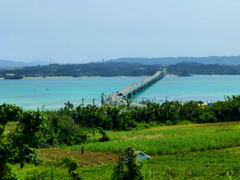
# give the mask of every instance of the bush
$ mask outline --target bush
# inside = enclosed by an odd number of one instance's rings
[[[73,159],[68,157],[66,157],[62,159],[62,163],[68,170],[69,175],[73,178],[72,179],[76,180],[80,180],[82,179],[77,171],[77,170],[79,166],[77,162]]]
[[[136,156],[135,149],[131,147],[130,147],[125,150],[125,157],[122,155],[119,156],[119,158],[117,166],[116,166],[112,175],[112,179],[115,180],[143,180],[143,175],[141,171],[142,165],[143,164],[138,164],[138,162],[136,160],[137,154]]]
[[[79,144],[86,141],[86,135],[84,131],[83,133],[83,128],[80,127],[79,124],[75,123],[71,116],[67,114],[63,114],[59,112],[51,112],[50,114],[49,112],[48,125],[48,131],[49,137],[47,142],[52,143],[62,144],[71,145]]]
[[[56,170],[54,169],[50,169],[52,170],[47,170],[40,172],[39,172],[36,170],[33,171],[27,174],[27,177],[26,175],[25,180],[52,180],[56,179]]]
[[[14,161],[20,164],[21,169],[25,162],[34,162],[35,165],[37,165],[39,159],[37,154],[36,149],[39,144],[41,140],[39,133],[40,130],[45,128],[44,120],[46,117],[44,113],[37,111],[23,111],[21,108],[14,105],[8,105],[4,104],[0,106],[0,179],[16,179],[15,175],[11,171],[11,170],[7,164]],[[4,134],[4,128],[6,124],[11,121],[16,122],[16,129],[10,133]]]
[[[102,136],[99,141],[102,142],[109,141],[110,139],[107,135],[105,131],[101,128],[99,128],[99,132],[100,132]]]

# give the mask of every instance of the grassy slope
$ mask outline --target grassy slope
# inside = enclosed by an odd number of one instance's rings
[[[132,146],[139,150],[140,150],[152,155],[156,155],[173,154],[186,152],[201,151],[211,149],[216,149],[226,147],[230,147],[240,145],[240,122],[233,122],[231,123],[226,123],[204,124],[188,125],[180,126],[164,127],[160,127],[142,130],[138,131],[135,135],[134,132],[110,132],[108,133],[112,141],[106,142],[95,142],[86,144],[85,147],[88,150],[94,151],[111,152],[120,152],[127,147]],[[81,148],[81,146],[73,146],[67,148],[77,150]]]
[[[174,155],[154,156],[152,160],[144,162],[142,171],[146,178],[147,179],[213,179],[230,179],[230,177],[233,179],[240,179],[240,147],[236,147],[234,148],[230,148],[218,150],[211,150],[200,152],[183,153],[183,154]],[[111,174],[115,165],[113,164],[105,164],[105,165],[83,166],[79,171],[83,179],[96,180],[94,179],[103,180],[111,179]],[[41,172],[45,171],[49,171],[53,170],[55,179],[67,179],[68,175],[66,169],[56,165],[52,164],[43,164],[38,167],[31,165],[27,165],[22,171],[16,166],[13,167],[14,171],[18,173],[19,176],[24,177],[28,172],[36,173],[35,171]]]
[[[126,146],[135,145],[138,149],[154,155],[151,161],[145,161],[143,165],[143,172],[147,179],[221,179],[235,179],[240,179],[240,147],[224,148],[227,146],[235,146],[240,145],[240,122],[234,122],[232,123],[227,123],[205,124],[177,126],[165,127],[159,127],[137,131],[135,136],[133,131],[125,132],[108,132],[112,141],[103,143],[94,142],[85,144],[85,148],[94,151],[100,151],[103,153],[86,152],[86,157],[81,157],[80,152],[80,146],[68,147],[64,149],[56,149],[56,153],[53,148],[41,150],[40,155],[44,162],[37,168],[29,164],[25,168],[21,170],[16,165],[12,166],[14,170],[19,176],[23,177],[28,173],[36,170],[40,172],[45,171],[52,171],[56,179],[64,179],[68,178],[66,169],[58,165],[59,159],[57,153],[73,157],[77,159],[81,165],[85,165],[79,170],[84,179],[110,179],[113,169],[115,156],[108,151],[119,151]],[[114,158],[110,159],[102,163],[98,163],[97,158],[101,161],[99,157],[104,157],[109,158],[110,156]],[[90,162],[84,164],[82,160]],[[208,150],[210,149],[219,149],[217,150]]]
[[[148,179],[198,179],[229,179],[230,175],[232,179],[240,179],[240,148],[229,148],[231,149],[220,150],[216,150],[201,152],[196,152],[184,154],[175,155],[159,156],[155,157],[150,161],[145,161],[143,165],[143,172],[147,180]],[[82,170],[83,174],[86,179],[93,179],[97,177],[97,179],[110,179],[112,171],[113,171],[114,165],[105,165],[103,166],[97,166],[89,168]]]

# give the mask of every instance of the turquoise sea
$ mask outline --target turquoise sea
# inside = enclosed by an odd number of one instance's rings
[[[102,93],[106,95],[123,88],[135,82],[142,80],[147,77],[94,77],[92,78],[69,78],[33,79],[11,80],[0,80],[0,104],[5,103],[20,105],[26,109],[49,108],[59,108],[63,106],[65,102],[69,101],[76,105],[82,104],[82,98],[84,98],[84,104],[92,104],[94,97],[95,99],[95,104],[100,104],[100,98]],[[232,76],[228,75],[224,76],[212,76],[202,75],[204,76],[181,77],[171,76],[167,76],[153,85],[137,96],[135,97],[134,101],[137,102],[148,99],[152,101],[159,102],[165,101],[166,99],[171,100],[177,100],[182,101],[195,100],[210,101],[223,100],[225,96],[237,95],[240,94],[240,75]]]
[[[95,104],[100,104],[100,98],[103,92],[106,96],[107,95],[122,88],[140,80],[144,79],[146,77],[95,77],[91,78],[56,78],[34,79],[10,80],[0,80],[0,104],[5,103],[12,104],[16,104],[28,109],[47,108],[51,108],[51,109],[63,107],[65,102],[69,101],[74,104],[78,105],[82,103],[82,97],[85,104],[92,104],[94,97],[95,99]]]
[[[171,76],[167,76],[153,85],[141,94],[137,96],[134,100],[138,102],[146,99],[157,102],[162,102],[166,100],[176,100],[184,102],[187,101],[194,100],[209,101],[213,102],[219,100],[224,100],[225,96],[240,95],[240,75],[225,75],[221,76],[217,75],[197,75],[199,76],[183,77]]]

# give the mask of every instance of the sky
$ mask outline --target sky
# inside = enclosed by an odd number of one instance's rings
[[[167,57],[190,56],[225,56],[240,55],[240,0],[0,0],[0,59],[5,59],[19,61],[48,60],[52,57],[52,61],[63,63],[73,62],[80,63],[126,57]]]

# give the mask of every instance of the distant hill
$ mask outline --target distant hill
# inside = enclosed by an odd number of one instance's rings
[[[240,56],[212,56],[208,57],[174,57],[156,58],[122,58],[109,60],[108,62],[118,62],[137,63],[146,64],[150,65],[157,64],[166,65],[175,64],[183,62],[194,62],[206,64],[215,64],[234,65],[240,65]]]
[[[171,74],[180,75],[184,74],[205,75],[239,75],[240,73],[240,65],[231,65],[211,64],[195,63],[181,62],[183,63],[179,63],[170,65],[167,66],[167,72]]]
[[[99,63],[77,64],[65,64],[61,65],[59,64],[55,64],[40,66],[33,66],[20,68],[16,68],[0,69],[0,76],[4,77],[8,74],[14,74],[19,76],[36,77],[43,76],[41,77],[50,76],[71,76],[75,77],[84,76],[100,76],[104,77],[115,76],[145,76],[152,75],[157,71],[161,70],[163,66],[159,65],[146,65],[134,63],[117,63],[114,62],[110,63]]]
[[[0,68],[15,67],[21,67],[26,66],[26,63],[22,62],[13,61],[7,60],[0,60]]]
[[[5,77],[9,74],[13,74],[17,76],[24,77],[36,77],[59,76],[70,76],[74,77],[87,76],[100,76],[104,77],[119,76],[146,76],[153,75],[157,71],[161,70],[164,68],[161,64],[149,65],[137,63],[113,62],[109,62],[107,63],[99,63],[77,64],[55,64],[39,66],[32,66],[20,68],[10,68],[0,69],[0,77]],[[165,66],[167,73],[177,75],[183,76],[196,75],[240,75],[240,65],[231,65],[211,64],[207,64],[192,62],[184,62]]]
[[[0,68],[7,68],[20,67],[31,66],[42,65],[46,65],[50,63],[47,61],[36,61],[26,62],[28,63],[19,61],[5,60],[0,60]]]

